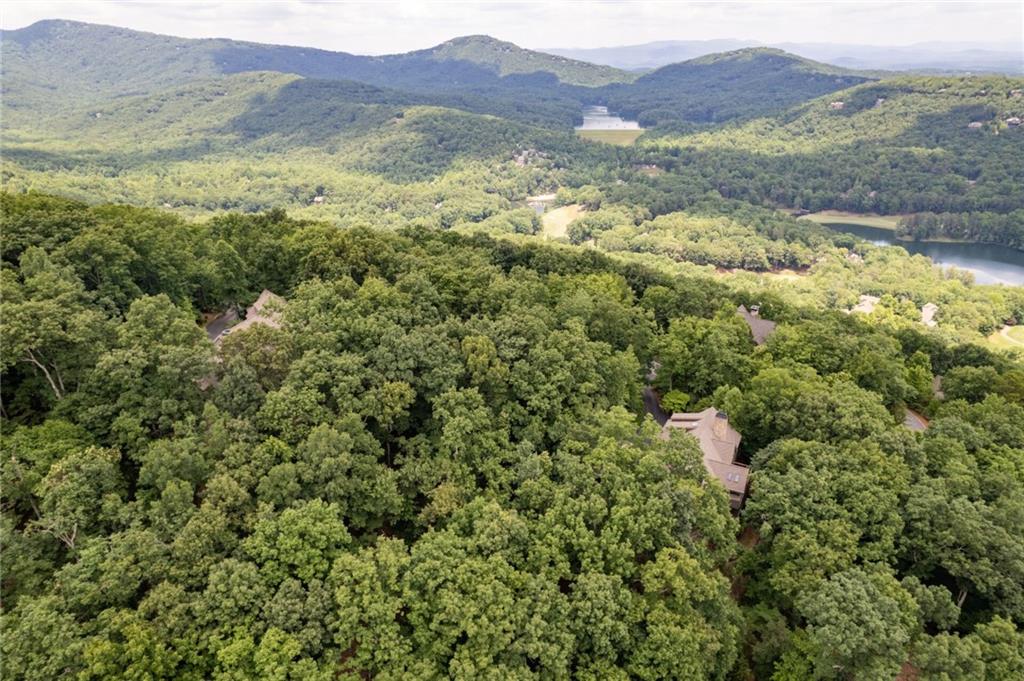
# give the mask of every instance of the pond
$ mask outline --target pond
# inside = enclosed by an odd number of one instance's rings
[[[616,115],[611,114],[606,106],[585,106],[582,112],[583,120],[583,124],[575,129],[580,130],[639,130],[640,127],[637,121],[626,120]]]
[[[973,273],[977,283],[988,284],[1024,285],[1024,252],[1000,245],[959,242],[926,242],[904,241],[895,238],[894,231],[882,228],[841,223],[826,223],[826,226],[834,230],[854,235],[878,245],[896,245],[906,249],[909,253],[925,255],[937,264],[956,267]]]

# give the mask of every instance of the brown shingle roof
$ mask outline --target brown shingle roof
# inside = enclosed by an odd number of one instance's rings
[[[748,466],[734,462],[742,435],[729,425],[727,416],[711,406],[702,412],[692,413],[676,413],[671,416],[663,428],[663,436],[667,438],[670,428],[681,428],[698,440],[703,456],[704,465],[711,474],[718,478],[733,496],[734,506],[738,506],[746,490],[749,472]]]
[[[225,336],[243,331],[256,324],[263,324],[275,328],[281,328],[280,319],[281,313],[286,303],[284,299],[268,290],[264,289],[256,301],[247,309],[246,316],[244,320],[222,331],[213,339],[216,344],[222,341]]]

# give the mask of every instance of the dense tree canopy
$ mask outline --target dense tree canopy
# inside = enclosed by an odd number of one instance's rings
[[[1021,667],[1024,414],[1013,365],[996,355],[958,350],[893,321],[872,323],[766,300],[763,312],[784,321],[760,349],[734,308],[751,294],[610,259],[592,251],[413,228],[397,233],[329,227],[276,212],[189,223],[151,210],[86,206],[33,194],[4,197],[5,223],[19,226],[22,242],[5,257],[3,508],[4,662],[11,678],[435,678],[799,678],[888,679],[908,663],[926,678],[1012,678]],[[739,520],[757,540],[740,542],[725,490],[704,468],[696,441],[680,433],[663,440],[640,404],[644,374],[657,359],[656,389],[684,394],[683,407],[712,404],[728,412],[752,465],[750,498]],[[281,329],[258,324],[212,345],[200,325],[200,313],[249,302],[266,286],[286,298]],[[161,241],[187,266],[132,270],[130,253],[163,253]],[[907,402],[935,416],[928,431],[917,437],[898,423]],[[936,366],[949,377],[944,403],[929,391]]]
[[[794,217],[824,208],[903,215],[896,232],[910,238],[961,238],[1021,247],[1022,174],[1021,81],[997,76],[898,76],[856,73],[761,49],[703,58],[641,76],[528,51],[481,36],[381,58],[221,41],[193,41],[57,21],[4,34],[3,160],[0,166],[0,657],[6,679],[521,679],[783,681],[1008,681],[1024,675],[1024,369],[999,329],[1024,322],[1024,287],[978,285],[970,275]],[[717,409],[742,436],[736,462],[749,467],[746,501],[738,510],[697,439],[655,423],[670,412]],[[651,127],[632,148],[580,140],[570,130],[584,104],[607,104]]]

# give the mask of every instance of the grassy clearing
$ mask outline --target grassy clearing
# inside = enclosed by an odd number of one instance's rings
[[[542,221],[543,225],[543,232],[546,238],[558,238],[566,236],[568,225],[579,216],[582,211],[582,206],[579,204],[572,204],[549,211],[543,215]]]
[[[837,223],[858,225],[895,230],[901,217],[900,215],[884,215],[862,214],[833,210],[827,210],[806,215],[801,218],[822,224]]]
[[[987,338],[987,342],[990,347],[997,349],[1020,349],[1024,350],[1024,326],[1004,326],[1000,330],[995,332]]]
[[[634,144],[637,138],[645,132],[643,129],[628,129],[626,130],[578,130],[577,133],[582,139],[601,142],[621,146],[630,146]]]

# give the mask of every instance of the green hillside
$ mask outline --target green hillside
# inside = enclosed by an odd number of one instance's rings
[[[276,73],[244,73],[181,85],[153,95],[125,97],[39,121],[11,116],[4,122],[3,186],[10,191],[39,190],[57,192],[85,200],[119,201],[152,206],[170,205],[188,213],[227,209],[261,210],[283,205],[344,221],[369,218],[387,222],[417,217],[444,227],[469,218],[480,220],[511,207],[512,200],[525,196],[539,185],[556,183],[567,167],[608,154],[603,148],[587,148],[568,131],[558,132],[439,105],[444,97],[399,92],[358,83],[307,79]],[[315,196],[329,197],[324,205],[311,205]]]
[[[277,71],[315,78],[352,80],[385,86],[435,91],[454,91],[474,87],[522,87],[524,76],[537,76],[536,85],[568,85],[597,86],[634,79],[631,73],[528,50],[483,35],[457,38],[430,49],[403,54],[374,57],[306,48],[258,44],[221,39],[191,40],[93,24],[57,20],[39,22],[23,29],[2,32],[2,50],[5,87],[14,98],[11,104],[41,104],[48,92],[92,102],[128,94],[148,93],[191,80],[246,71]]]
[[[671,167],[683,164],[703,167],[733,197],[816,211],[827,208],[889,214],[923,211],[1010,211],[1022,206],[1024,179],[1024,129],[1006,124],[1008,118],[1024,114],[1023,79],[1000,77],[900,77],[834,92],[781,113],[704,131],[664,128],[644,138],[650,151],[663,153],[662,162]],[[975,121],[981,128],[968,127]]]
[[[609,87],[605,100],[612,109],[638,119],[643,127],[678,121],[706,123],[768,115],[803,101],[868,80],[868,75],[808,60],[777,49],[763,48],[750,48],[731,52],[711,55],[663,67],[641,77],[628,87]]]
[[[594,87],[615,83],[628,82],[636,79],[636,74],[609,67],[524,49],[508,42],[496,40],[488,36],[477,35],[455,38],[427,51],[410,53],[404,57],[411,59],[425,56],[440,61],[463,61],[491,68],[500,76],[516,74],[551,74],[564,84]]]
[[[30,115],[49,114],[80,102],[92,103],[126,95],[150,93],[192,80],[214,77],[222,73],[212,55],[227,41],[189,40],[114,27],[59,20],[39,22],[22,29],[5,31],[0,34],[0,51],[5,109]]]

